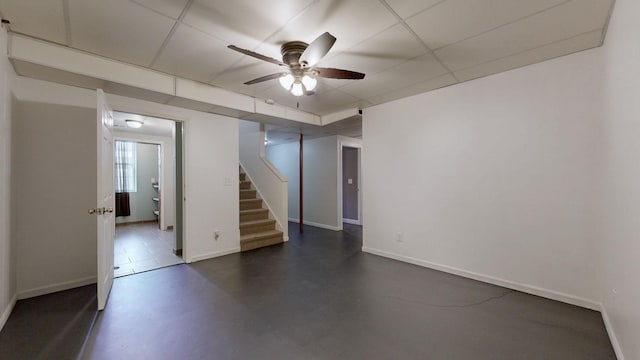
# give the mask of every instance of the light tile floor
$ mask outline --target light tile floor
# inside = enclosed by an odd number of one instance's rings
[[[114,276],[118,277],[147,271],[169,266],[183,263],[182,258],[174,255],[173,250],[175,239],[173,231],[161,231],[158,227],[156,222],[151,223],[123,224],[116,225],[116,233],[114,245],[114,266],[119,268],[114,270]]]

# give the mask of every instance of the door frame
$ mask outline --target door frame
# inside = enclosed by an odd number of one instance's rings
[[[339,230],[343,230],[343,221],[344,223],[343,213],[343,148],[346,147],[358,149],[358,197],[358,218],[357,222],[347,222],[349,223],[353,223],[357,225],[363,225],[362,200],[362,143],[357,139],[353,139],[346,137],[338,136],[337,147],[337,162],[338,166],[337,173],[337,202],[338,206],[337,213],[337,222],[339,225]]]
[[[187,213],[185,203],[186,200],[184,196],[187,176],[187,172],[185,168],[186,149],[187,137],[188,121],[174,118],[165,114],[160,114],[150,113],[143,111],[138,111],[135,107],[127,109],[120,107],[115,107],[113,111],[138,115],[145,117],[153,117],[170,121],[182,124],[182,184],[177,184],[177,177],[174,171],[174,185],[172,189],[173,191],[180,185],[182,188],[183,199],[179,199],[175,198],[175,190],[174,192],[174,214],[176,218],[176,224],[174,224],[174,233],[177,236],[178,229],[176,229],[178,213],[178,201],[182,201],[182,243],[181,256],[185,264],[188,263],[188,242],[186,226],[184,226]],[[147,139],[131,136],[131,138],[118,137],[117,140],[126,140],[139,142],[152,143],[161,145],[162,152],[166,147],[166,142],[160,141],[152,141]],[[174,131],[174,166],[177,165],[175,149],[176,142],[175,137],[176,135]],[[164,170],[160,176],[161,184],[165,183]],[[161,216],[162,214],[162,203],[161,205]]]
[[[159,170],[160,194],[164,194],[166,179],[164,173],[165,162],[164,161],[166,142],[161,140],[153,140],[141,138],[136,135],[143,135],[154,136],[152,135],[144,134],[140,134],[130,133],[134,136],[125,136],[121,133],[114,136],[114,141],[126,141],[147,144],[156,145],[160,146],[160,151],[162,159],[160,168]],[[165,222],[164,219],[166,214],[164,204],[161,200],[160,205],[160,211],[159,224],[162,225],[160,229],[162,230],[166,230]],[[175,186],[178,186],[175,183],[175,175],[174,177],[174,184],[173,188],[175,191]],[[177,199],[174,199],[174,207],[176,207],[175,203]],[[174,156],[174,162],[175,160],[175,154]],[[177,211],[174,209],[174,213]]]

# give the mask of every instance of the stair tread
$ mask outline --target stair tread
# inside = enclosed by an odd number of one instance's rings
[[[252,209],[240,210],[240,214],[250,214],[254,213],[267,212],[268,210],[269,209],[261,208],[259,209]]]
[[[241,235],[240,239],[240,243],[245,242],[253,241],[276,236],[284,234],[281,231],[277,230],[270,230],[268,231],[264,231],[262,232],[249,234],[245,235]]]
[[[253,199],[241,199],[238,201],[243,202],[249,202],[262,201],[262,199],[255,198]]]
[[[271,219],[261,219],[259,220],[255,220],[240,222],[240,227],[247,227],[251,226],[256,225],[268,224],[275,223],[275,220]]]

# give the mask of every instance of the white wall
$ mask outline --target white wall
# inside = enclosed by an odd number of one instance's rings
[[[96,218],[87,214],[87,209],[95,207],[96,183],[95,109],[28,102],[18,102],[16,117],[13,124],[12,194],[15,198],[12,209],[14,220],[12,232],[16,242],[17,283],[20,299],[62,289],[95,282],[96,270]]]
[[[600,51],[588,51],[424,94],[365,109],[363,120],[363,205],[367,220],[363,235],[365,250],[597,309],[599,297],[595,284],[598,232],[597,196],[599,189],[599,126],[602,94]]]
[[[341,158],[340,147],[341,141],[359,144],[359,140],[335,136],[303,140],[303,219],[306,224],[334,230],[342,230],[342,195],[339,191],[341,171]],[[289,181],[288,195],[289,199],[289,220],[299,223],[299,142],[283,144],[266,146],[266,153],[267,157]]]
[[[114,130],[114,139],[141,142],[145,142],[155,144],[160,144],[162,149],[162,175],[160,179],[162,194],[161,212],[162,220],[162,229],[166,231],[168,226],[175,226],[175,217],[176,213],[175,200],[175,163],[174,158],[175,146],[175,142],[173,138],[169,137],[140,133],[136,132],[120,131]]]
[[[288,241],[288,224],[287,220],[288,208],[288,181],[269,160],[266,159],[264,142],[265,136],[264,131],[260,129],[260,124],[248,121],[240,121],[239,126],[239,161],[252,184],[265,204],[270,210],[270,214],[276,221],[276,228],[283,232],[284,241]]]
[[[604,235],[601,246],[598,250],[602,253],[602,296],[604,310],[610,331],[615,334],[614,345],[620,359],[640,359],[640,267],[640,143],[640,43],[637,35],[640,31],[640,2],[633,0],[617,0],[604,45],[605,59],[604,64],[606,100],[603,121],[603,133],[604,137],[603,154],[605,194],[604,201]]]
[[[4,28],[0,28],[0,331],[4,325],[16,300],[16,283],[15,260],[11,230],[11,179],[12,175],[11,168],[12,126],[13,100],[10,87],[15,75],[6,57],[7,34]]]
[[[297,142],[278,145],[270,145],[265,147],[265,154],[267,158],[288,181],[288,219],[299,219],[299,159],[298,161],[299,147]]]
[[[238,142],[238,119],[217,115],[196,112],[192,112],[192,116],[185,123],[184,135],[185,147],[184,155],[185,159],[185,242],[186,260],[190,262],[240,251],[239,221]],[[214,241],[214,232],[220,230],[220,238]]]

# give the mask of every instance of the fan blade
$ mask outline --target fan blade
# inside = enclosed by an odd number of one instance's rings
[[[310,67],[314,65],[326,55],[335,43],[336,39],[334,36],[327,32],[326,32],[320,36],[313,41],[305,50],[300,57],[299,61],[302,67]]]
[[[283,66],[287,66],[283,62],[267,56],[248,50],[237,47],[233,45],[229,45],[228,48],[239,52],[246,55],[265,61],[278,65]]]
[[[312,69],[317,72],[317,77],[327,78],[342,79],[347,79],[356,80],[363,79],[366,74],[353,71],[331,68],[319,68],[317,67]]]
[[[274,73],[276,74],[272,74],[264,76],[248,81],[243,84],[247,85],[250,85],[266,81],[281,78],[279,77],[283,75],[282,73]]]

